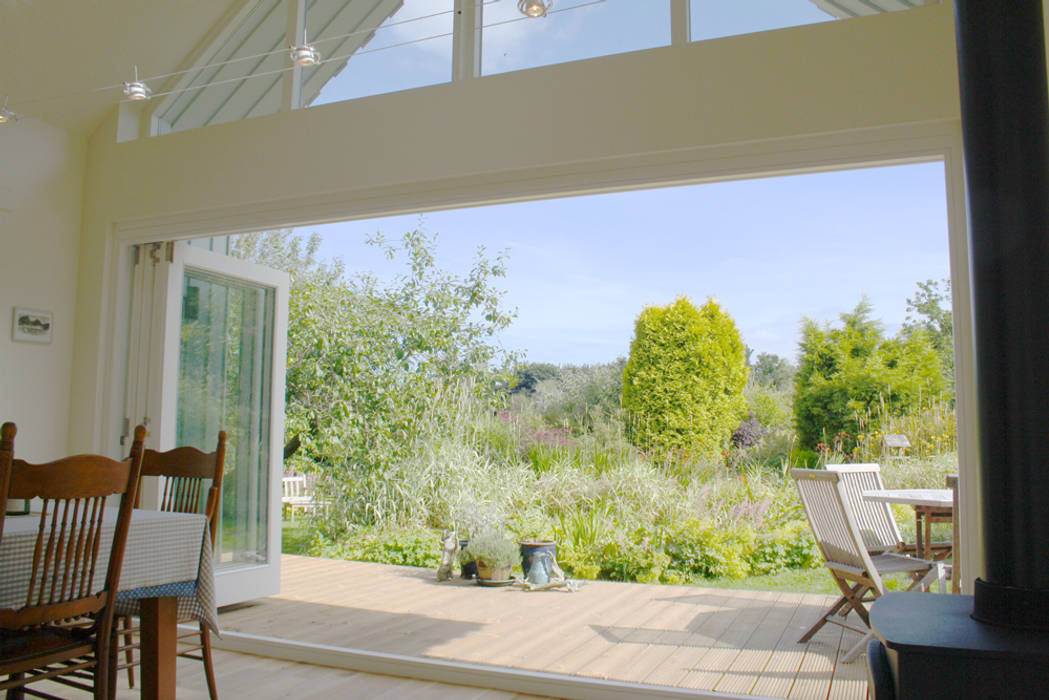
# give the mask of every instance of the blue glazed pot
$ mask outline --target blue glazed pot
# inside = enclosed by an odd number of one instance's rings
[[[556,557],[557,547],[556,542],[547,540],[522,540],[519,545],[522,561],[522,568],[524,577],[527,578],[535,555],[540,552],[545,552],[549,554],[552,562],[556,562]]]

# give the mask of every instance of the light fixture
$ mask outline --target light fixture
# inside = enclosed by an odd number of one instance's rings
[[[133,101],[149,100],[151,96],[151,91],[144,81],[140,81],[138,75],[137,64],[134,68],[134,80],[130,82],[124,82],[123,94]]]
[[[528,17],[534,18],[545,17],[553,4],[553,0],[519,0],[518,4],[518,8],[520,12]]]
[[[18,115],[7,108],[8,97],[5,96],[2,107],[0,107],[0,124],[12,123],[18,120]]]
[[[306,29],[304,27],[303,36],[303,44],[290,47],[290,55],[293,62],[302,67],[307,67],[317,65],[321,60],[321,56],[319,52],[313,45],[308,42]]]

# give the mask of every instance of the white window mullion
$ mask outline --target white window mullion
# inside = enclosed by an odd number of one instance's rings
[[[671,0],[671,41],[672,45],[681,45],[689,43],[691,38],[690,23],[690,0]]]
[[[281,111],[289,111],[302,108],[302,68],[292,60],[289,52],[284,59],[289,69],[282,74],[282,94]],[[302,43],[306,28],[307,0],[287,0],[287,26],[286,37],[288,46],[296,46]]]
[[[463,80],[479,76],[481,71],[481,54],[482,0],[454,0],[455,18],[453,29],[453,81]]]

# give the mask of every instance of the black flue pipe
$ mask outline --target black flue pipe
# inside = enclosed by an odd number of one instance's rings
[[[1041,0],[955,0],[956,25],[967,194],[980,447],[980,469],[986,578],[975,582],[973,616],[980,621],[1012,627],[1049,629],[1049,96]]]

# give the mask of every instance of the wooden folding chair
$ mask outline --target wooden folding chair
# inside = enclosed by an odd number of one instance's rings
[[[140,425],[135,430],[135,447],[127,460],[117,461],[98,455],[78,455],[43,464],[31,464],[12,458],[16,425],[7,422],[0,429],[0,542],[2,542],[7,498],[41,500],[32,560],[24,576],[28,583],[24,606],[0,609],[0,679],[0,689],[9,689],[8,697],[22,697],[23,693],[43,697],[56,697],[25,686],[45,679],[93,692],[96,699],[106,698],[113,675],[109,644],[114,606],[141,466],[141,445],[146,430]],[[108,517],[103,525],[106,501],[109,496],[121,497],[114,525]],[[105,567],[105,579],[96,583],[96,572],[100,559]],[[104,541],[109,539],[108,554]]]
[[[162,452],[146,449],[142,457],[142,476],[160,477],[163,481],[160,511],[205,514],[208,519],[212,544],[214,544],[221,507],[221,492],[227,434],[220,430],[216,450],[211,453],[205,453],[193,447],[185,446]],[[178,656],[202,661],[211,700],[218,700],[212,659],[210,633],[205,624],[193,619],[179,619],[179,624],[197,623],[198,630],[179,636]],[[134,655],[134,649],[140,645],[135,642],[135,634],[140,630],[132,625],[130,616],[122,615],[119,619],[119,634],[123,636],[123,643],[117,651],[125,653],[124,663],[118,663],[117,670],[127,668],[129,685],[134,688],[134,667],[139,664]],[[194,636],[196,641],[187,643],[183,641]]]
[[[897,573],[906,573],[915,578],[909,590],[938,578],[941,584],[940,590],[945,590],[942,564],[890,552],[875,554],[869,553],[856,517],[850,509],[840,473],[835,471],[795,469],[791,472],[797,486],[815,538],[827,567],[842,595],[798,641],[805,643],[828,622],[862,633],[864,638],[845,654],[843,661],[850,662],[863,650],[870,637],[868,612],[864,604],[883,595],[885,591],[882,576]],[[855,612],[865,627],[852,626],[844,620],[848,612]]]
[[[863,491],[880,491],[885,488],[881,478],[881,467],[875,463],[863,464],[827,464],[827,470],[841,473],[842,491],[863,537],[864,543],[871,554],[881,554],[885,552],[896,552],[902,554],[918,554],[918,548],[915,542],[904,542],[890,504],[870,501],[863,497]],[[951,542],[932,542],[933,559],[945,559],[951,552]]]

